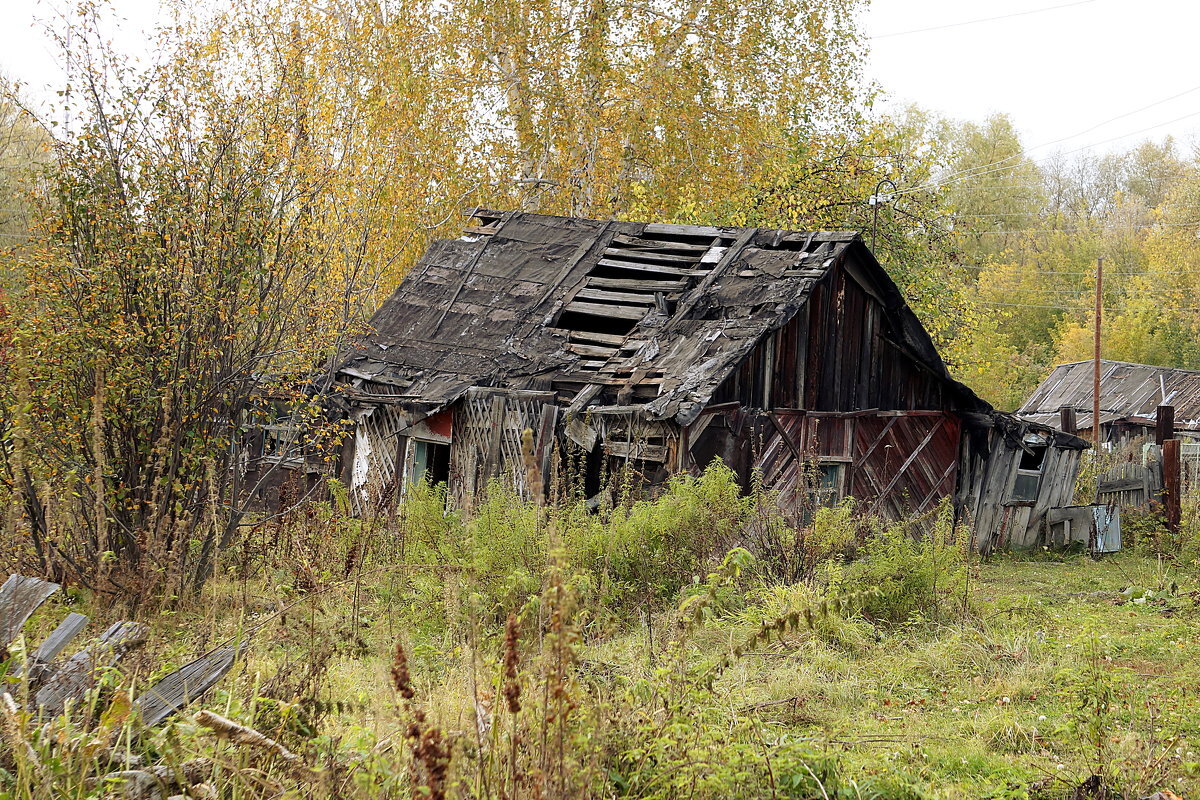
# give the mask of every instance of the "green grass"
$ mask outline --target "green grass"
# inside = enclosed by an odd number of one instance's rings
[[[333,536],[303,564],[270,562],[217,576],[198,601],[151,615],[151,642],[108,681],[110,692],[161,673],[233,635],[252,634],[251,654],[200,704],[277,737],[340,781],[322,792],[294,784],[296,796],[388,797],[406,793],[412,763],[404,735],[416,707],[399,701],[391,672],[396,642],[406,650],[419,705],[453,746],[452,797],[495,796],[509,770],[532,775],[517,796],[575,797],[837,797],[1068,798],[1089,775],[1100,774],[1119,797],[1140,797],[1165,788],[1186,797],[1200,790],[1200,593],[1200,569],[1195,562],[1166,563],[1129,552],[1096,560],[1086,556],[1014,555],[966,565],[946,559],[957,545],[904,551],[903,539],[865,552],[868,560],[845,563],[836,555],[802,584],[779,585],[749,561],[729,560],[706,579],[698,575],[665,600],[634,591],[615,597],[603,571],[571,568],[569,549],[551,557],[546,575],[536,575],[537,549],[518,513],[512,526],[489,529],[525,566],[516,584],[506,579],[502,559],[481,577],[471,570],[436,565],[409,540],[407,561],[376,559],[360,569],[336,555],[346,542]],[[222,798],[268,797],[261,775],[288,786],[278,764],[216,740],[185,716],[136,745],[151,758],[218,756]],[[522,714],[505,717],[501,669],[503,624],[496,600],[521,615]],[[96,628],[119,613],[80,596],[53,599],[28,625],[29,642],[49,631],[69,606],[96,614]],[[850,591],[863,596],[848,608],[763,638],[759,626]],[[884,574],[924,598],[899,604],[861,592]],[[0,761],[0,797],[36,797],[13,766]],[[64,780],[61,796],[90,797],[80,766]],[[556,685],[570,708],[558,722],[547,722]],[[566,677],[557,683],[547,677],[554,656],[566,654]],[[565,768],[545,757],[561,727]],[[555,634],[553,609],[561,608],[564,628]],[[933,587],[916,579],[931,564]],[[505,762],[514,735],[521,754]],[[492,728],[477,733],[480,713]],[[59,745],[39,740],[47,756]]]
[[[1127,554],[1095,561],[1083,555],[1065,560],[996,559],[977,566],[967,589],[973,612],[956,620],[884,626],[840,619],[823,631],[791,633],[736,660],[717,683],[710,701],[725,717],[756,720],[771,747],[794,741],[836,757],[844,775],[856,780],[910,784],[929,796],[952,798],[1027,797],[1031,786],[1049,781],[1052,790],[1072,788],[1093,772],[1107,770],[1145,794],[1167,787],[1184,796],[1200,788],[1200,757],[1191,748],[1200,742],[1200,638],[1195,634],[1200,611],[1188,591],[1200,587],[1193,569],[1162,567],[1157,561]],[[382,739],[394,735],[400,724],[389,689],[390,644],[397,638],[407,639],[415,655],[417,682],[448,728],[465,737],[471,728],[469,644],[403,622],[404,607],[392,597],[393,587],[368,585],[363,595],[390,598],[362,606],[364,650],[334,657],[320,692],[329,702],[346,704],[324,721],[325,731],[338,739]],[[674,634],[668,612],[658,613],[654,648],[650,648],[645,622],[623,632],[586,641],[579,651],[580,672],[590,681],[624,686],[652,676],[651,658],[663,664],[667,638]],[[303,656],[306,634],[282,633],[260,638],[254,654],[217,696],[228,698],[245,694],[248,685]],[[713,661],[754,631],[756,604],[713,620],[692,636],[690,662]],[[1081,703],[1100,678],[1114,685],[1099,753],[1080,722]],[[1180,591],[1133,604],[1121,592],[1129,587],[1156,590],[1175,580]],[[326,599],[323,612],[302,621],[339,630],[344,623]],[[235,594],[218,583],[213,595]]]

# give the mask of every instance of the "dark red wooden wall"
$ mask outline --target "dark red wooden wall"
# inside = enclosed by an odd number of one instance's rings
[[[880,302],[839,264],[813,289],[807,303],[791,321],[760,342],[716,394],[713,403],[736,401],[748,408],[833,411],[922,409],[946,410],[954,400],[946,395],[944,381],[897,344],[903,338],[894,330]]]

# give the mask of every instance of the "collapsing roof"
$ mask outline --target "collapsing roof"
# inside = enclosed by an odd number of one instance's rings
[[[870,272],[898,345],[948,387],[962,411],[991,411],[966,387],[950,378],[933,344],[902,295],[855,232],[802,232],[585,220],[524,213],[479,211],[461,239],[437,241],[371,321],[372,333],[343,358],[338,373],[351,383],[350,397],[367,403],[398,404],[426,414],[455,402],[472,386],[556,390],[576,412],[590,406],[636,411],[647,418],[690,424],[764,335],[786,324],[805,303],[814,285],[853,250],[858,264]]]
[[[1100,421],[1102,425],[1121,420],[1143,421],[1146,425],[1155,423],[1158,405],[1170,405],[1175,407],[1175,427],[1186,430],[1200,430],[1200,372],[1117,361],[1101,360]],[[1084,430],[1092,428],[1094,361],[1083,361],[1058,365],[1016,413],[1023,418],[1052,426],[1058,424],[1061,407],[1075,408],[1078,429]]]

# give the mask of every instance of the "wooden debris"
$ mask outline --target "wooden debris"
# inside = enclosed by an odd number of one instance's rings
[[[30,681],[36,686],[41,685],[54,672],[53,663],[70,642],[85,628],[90,618],[86,616],[72,611],[35,651],[29,659],[28,665]],[[21,670],[17,669],[14,674],[21,674]]]
[[[121,796],[129,800],[159,800],[180,789],[190,789],[195,785],[203,785],[213,774],[213,762],[206,758],[196,758],[177,766],[161,764],[143,768],[115,771],[105,775],[97,782],[102,786],[108,785],[117,789]],[[197,797],[189,791],[182,795],[170,796]]]
[[[193,786],[188,790],[187,794],[179,794],[168,797],[167,800],[217,800],[219,795],[215,787],[210,783],[201,783]]]
[[[312,783],[319,782],[320,774],[313,769],[298,755],[292,752],[282,744],[251,728],[241,725],[215,713],[205,710],[197,713],[194,719],[197,723],[213,731],[215,735],[232,743],[266,751],[284,763],[295,778]]]
[[[39,579],[12,574],[0,588],[0,649],[4,649],[15,640],[24,624],[38,607],[53,594],[60,589],[60,585]]]
[[[240,654],[239,648],[226,646],[191,662],[163,678],[136,699],[133,704],[140,711],[142,723],[146,726],[155,726],[197,699],[229,672]]]
[[[93,644],[78,652],[40,688],[36,695],[36,702],[44,716],[55,717],[63,713],[67,701],[81,698],[93,686],[100,670],[113,665],[132,649],[144,643],[148,629],[144,624],[132,622],[118,622],[112,626]]]

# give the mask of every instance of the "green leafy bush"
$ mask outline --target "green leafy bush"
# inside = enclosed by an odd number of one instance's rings
[[[847,591],[878,589],[863,604],[863,613],[873,620],[896,625],[918,619],[937,620],[962,614],[966,604],[965,584],[967,579],[967,532],[955,527],[950,506],[944,503],[935,514],[916,522],[884,523],[877,520],[870,521],[872,530],[860,548],[859,558],[837,571],[835,580]]]

